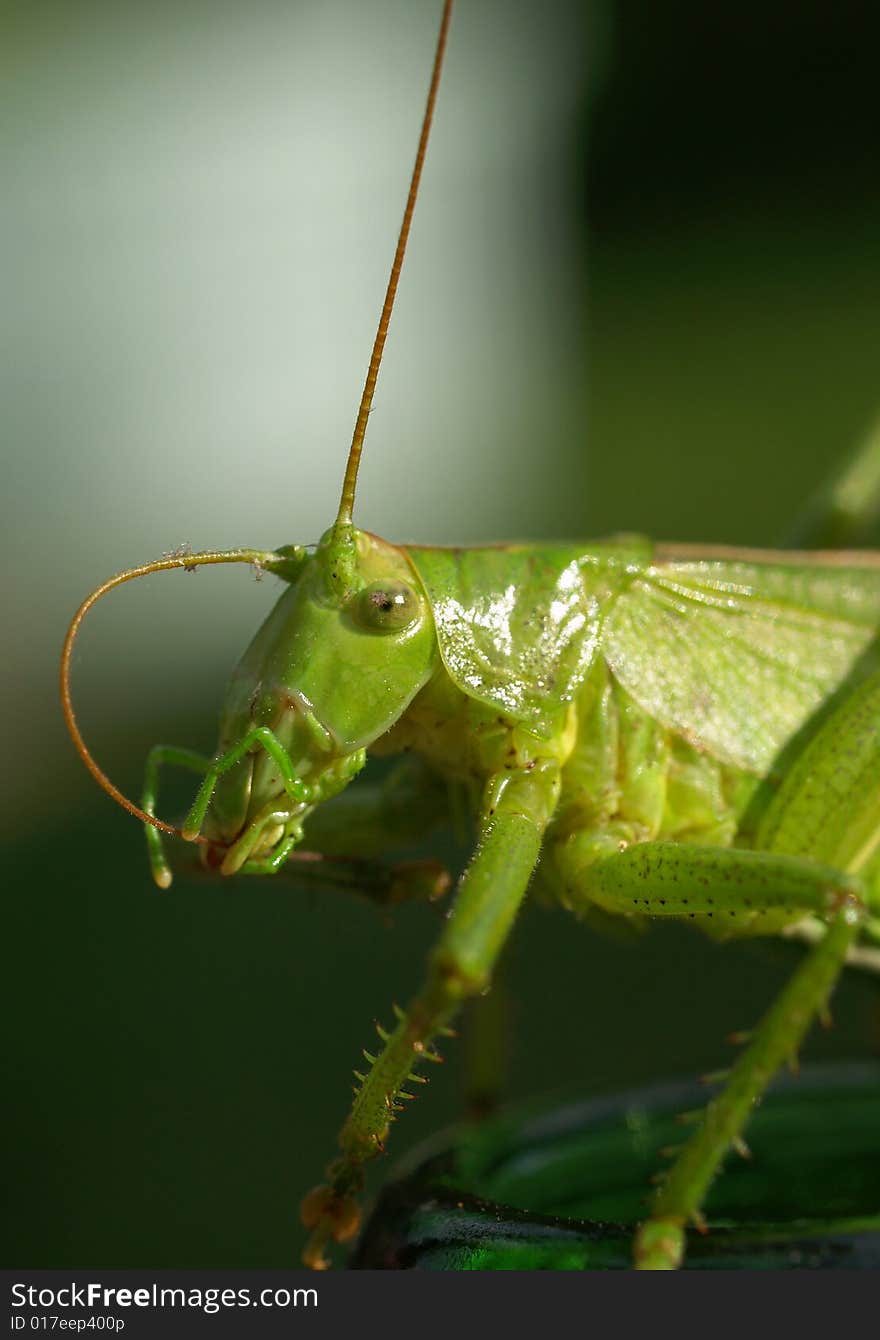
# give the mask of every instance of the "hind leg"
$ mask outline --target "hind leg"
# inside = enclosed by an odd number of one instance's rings
[[[875,912],[880,824],[880,674],[875,674],[845,698],[823,723],[789,769],[756,831],[756,850],[648,842],[595,862],[580,860],[576,834],[557,856],[566,898],[577,911],[579,901],[596,904],[610,913],[691,918],[708,930],[736,933],[774,932],[802,921],[826,929],[759,1024],[717,1098],[706,1107],[693,1133],[662,1180],[650,1216],[637,1235],[635,1251],[638,1268],[667,1269],[681,1264],[687,1224],[702,1225],[701,1207],[711,1182],[729,1149],[738,1143],[751,1110],[780,1066],[796,1054],[814,1018],[822,1014],[845,961]]]

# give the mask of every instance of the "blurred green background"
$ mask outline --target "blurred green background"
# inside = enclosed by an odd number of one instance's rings
[[[181,874],[169,894],[152,889],[138,827],[100,794],[72,755],[56,703],[56,660],[66,621],[84,593],[109,574],[189,540],[197,547],[314,541],[331,518],[411,164],[440,6],[431,0],[302,0],[126,6],[86,0],[4,8],[4,491],[3,803],[0,810],[6,914],[7,1220],[3,1259],[8,1265],[289,1265],[299,1249],[296,1206],[329,1157],[371,1021],[415,986],[439,913],[405,908],[390,927],[360,902],[304,894],[289,878],[215,885]],[[872,420],[879,402],[880,202],[873,95],[880,16],[867,4],[737,4],[459,0],[426,176],[367,441],[357,519],[391,539],[475,541],[644,530],[661,538],[772,544]],[[724,1034],[751,1023],[798,958],[790,945],[709,946],[681,929],[659,930],[634,946],[599,940],[561,915],[526,909],[506,960],[514,1015],[509,1095],[588,1094],[713,1068],[725,1060]],[[116,782],[136,794],[148,745],[162,739],[209,750],[225,677],[275,593],[233,570],[165,575],[118,593],[90,619],[77,656],[75,688],[88,738]],[[838,993],[835,1030],[812,1041],[811,1055],[867,1056],[880,1050],[877,987],[853,974]],[[461,1049],[451,1048],[429,1094],[396,1130],[395,1154],[458,1112]],[[185,805],[185,784],[167,789],[168,814]]]

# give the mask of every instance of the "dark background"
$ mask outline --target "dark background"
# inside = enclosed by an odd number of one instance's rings
[[[372,1020],[414,989],[438,911],[405,908],[390,927],[359,901],[307,895],[288,878],[216,885],[180,876],[166,895],[151,888],[139,830],[82,776],[60,727],[52,677],[65,616],[102,576],[190,536],[199,545],[313,540],[326,521],[337,474],[347,431],[308,419],[308,381],[318,384],[320,412],[350,422],[403,192],[427,70],[435,6],[379,5],[256,5],[232,20],[225,6],[159,6],[126,25],[108,5],[24,7],[10,18],[14,115],[3,120],[14,175],[10,274],[21,293],[7,332],[12,380],[8,407],[4,827],[8,1218],[4,1260],[21,1266],[289,1265],[300,1247],[295,1208],[331,1153],[361,1047],[373,1045]],[[880,256],[875,69],[880,20],[869,4],[549,4],[531,27],[510,4],[461,0],[434,149],[403,292],[381,385],[387,428],[371,427],[360,520],[391,537],[492,539],[644,530],[661,538],[776,543],[814,490],[870,425],[876,411]],[[788,944],[712,946],[679,928],[659,929],[635,945],[601,941],[560,914],[526,908],[506,958],[513,1017],[509,1096],[593,1093],[716,1068],[727,1059],[724,1034],[751,1023],[799,958]],[[224,674],[272,593],[240,578],[205,574],[119,595],[80,652],[77,684],[91,741],[118,783],[136,793],[145,749],[159,737],[209,750]],[[162,196],[251,129],[247,162],[266,131],[229,71],[262,62],[296,101],[272,124],[282,148],[301,127],[318,167],[293,170],[282,152],[267,167],[269,187],[193,182],[211,226],[205,234]],[[834,1031],[811,1040],[810,1056],[867,1056],[880,1050],[877,986],[853,973],[837,993]],[[430,1089],[395,1130],[394,1156],[457,1115],[461,1050],[451,1045]],[[320,165],[351,143],[339,172],[357,198],[340,197],[345,226],[329,261],[306,249],[332,231]],[[99,108],[104,160],[75,135],[82,106]],[[286,401],[267,377],[248,400],[249,378],[276,356],[278,387],[305,370]],[[314,38],[316,82],[285,71],[288,38],[292,60]],[[148,173],[136,127],[166,135]],[[337,281],[362,327],[350,332],[328,291]],[[48,274],[82,243],[93,269]],[[301,442],[293,465],[280,466],[289,422]],[[267,216],[292,249],[273,252],[262,231]],[[367,263],[377,270],[368,295],[348,291]],[[228,66],[207,66],[229,21]],[[186,805],[184,785],[167,789],[167,814]],[[94,178],[97,161],[112,164],[122,185]],[[196,381],[217,420],[186,399]],[[318,305],[296,286],[314,269]],[[216,133],[200,141],[198,116],[216,117]],[[270,253],[273,279],[251,267]]]

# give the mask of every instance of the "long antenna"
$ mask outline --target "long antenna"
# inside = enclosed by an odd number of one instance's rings
[[[106,581],[92,592],[82,603],[71,621],[63,645],[60,669],[60,692],[64,719],[78,754],[98,784],[122,807],[141,821],[172,835],[183,837],[181,830],[149,814],[129,800],[105,774],[89,751],[79,727],[72,701],[70,682],[72,652],[83,620],[88,612],[103,596],[124,583],[164,570],[178,568],[189,570],[202,565],[243,562],[262,568],[278,571],[285,561],[285,555],[281,553],[242,549],[229,551],[211,551],[177,554],[122,572]],[[199,836],[196,841],[204,843],[206,839]]]
[[[434,64],[411,181],[384,302],[373,347],[347,462],[340,504],[336,522],[337,527],[351,525],[356,483],[363,444],[406,247],[419,186],[434,110],[454,0],[446,0],[437,41]]]

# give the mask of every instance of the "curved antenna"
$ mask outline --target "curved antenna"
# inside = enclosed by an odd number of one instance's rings
[[[198,566],[211,564],[245,562],[254,565],[259,569],[275,566],[283,568],[290,559],[290,554],[244,549],[225,551],[207,551],[196,553],[180,553],[121,572],[96,588],[82,603],[73,617],[63,644],[60,669],[60,691],[64,719],[76,750],[86,767],[105,792],[123,808],[143,822],[171,835],[183,837],[182,830],[147,813],[128,799],[105,774],[89,751],[79,727],[73,706],[70,685],[71,658],[75,642],[86,614],[107,593],[126,582],[164,570],[176,568],[193,569]],[[196,841],[206,843],[207,839],[197,836]]]
[[[410,186],[383,306],[372,351],[347,462],[336,526],[351,526],[356,483],[365,434],[405,252],[420,181],[436,100],[454,0],[445,0],[436,48],[434,64]]]

